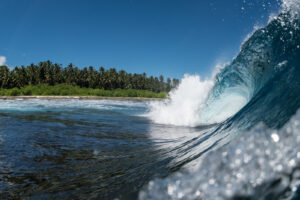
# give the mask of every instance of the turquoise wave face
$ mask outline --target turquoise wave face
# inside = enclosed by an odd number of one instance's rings
[[[247,123],[247,128],[260,121],[264,122],[271,127],[281,127],[296,111],[300,104],[300,90],[299,86],[300,80],[300,22],[298,14],[289,10],[281,13],[275,18],[264,28],[258,30],[243,44],[240,52],[233,62],[224,68],[216,77],[215,85],[208,99],[208,105],[213,104],[216,99],[220,99],[227,92],[235,92],[245,96],[248,101],[248,103],[233,119],[240,122],[244,116]]]

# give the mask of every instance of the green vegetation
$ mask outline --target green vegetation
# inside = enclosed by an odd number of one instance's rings
[[[33,86],[26,86],[22,88],[0,89],[0,96],[90,96],[113,97],[135,97],[158,98],[165,98],[168,92],[158,92],[160,93],[149,91],[144,90],[124,89],[105,90],[103,89],[81,88],[79,86],[75,86],[64,84],[59,84],[54,86],[50,86],[45,84],[41,85]]]
[[[107,70],[102,67],[97,70],[92,66],[81,69],[77,68],[73,64],[69,64],[66,68],[60,65],[51,63],[49,60],[45,62],[40,62],[38,65],[32,64],[26,67],[22,66],[13,68],[15,69],[11,70],[6,66],[0,66],[0,88],[5,89],[18,88],[22,88],[28,85],[32,85],[47,84],[53,86],[59,84],[66,84],[76,86],[83,88],[88,88],[109,90],[120,89],[125,89],[146,90],[154,92],[169,91],[178,85],[179,81],[178,79],[173,79],[167,78],[166,81],[162,75],[158,77],[152,77],[154,76],[147,77],[146,73],[140,74],[133,73],[128,73],[123,70],[117,71],[114,67]]]
[[[54,64],[49,61],[45,62],[40,62],[38,65],[32,64],[26,67],[15,67],[12,71],[6,66],[0,66],[0,96],[40,95],[75,96],[93,96],[116,97],[141,97],[164,98],[169,91],[178,85],[179,81],[180,80],[167,78],[166,81],[162,75],[158,77],[148,76],[145,74],[128,73],[123,70],[117,71],[114,67],[107,70],[101,67],[97,71],[91,66],[80,69],[71,64],[70,64],[65,68],[58,64]]]

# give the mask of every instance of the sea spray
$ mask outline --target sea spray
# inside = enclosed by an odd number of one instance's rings
[[[247,89],[240,87],[233,87],[229,88],[219,96],[213,99],[209,97],[214,85],[214,79],[210,79],[203,80],[197,75],[188,75],[186,74],[178,87],[170,92],[169,99],[163,102],[150,102],[150,112],[146,115],[149,117],[156,123],[180,126],[187,126],[194,127],[222,122],[237,112],[248,102]]]
[[[200,76],[196,75],[185,75],[180,84],[177,88],[171,91],[169,95],[169,99],[163,102],[154,102],[150,103],[150,111],[147,115],[156,123],[167,124],[182,126],[195,126],[199,125],[200,120],[201,116],[201,109],[203,108],[209,92],[213,86],[213,81],[209,80],[201,80]]]

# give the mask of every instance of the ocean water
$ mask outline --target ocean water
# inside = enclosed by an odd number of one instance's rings
[[[0,199],[181,199],[300,199],[300,113],[299,109],[300,105],[300,0],[282,0],[282,10],[277,16],[273,16],[265,27],[258,29],[241,45],[241,50],[232,62],[217,70],[211,79],[204,79],[198,76],[185,75],[178,87],[169,94],[169,98],[164,101],[142,101],[82,100],[78,99],[66,100],[17,99],[13,100],[0,100]]]
[[[200,156],[206,149],[213,137],[206,135],[212,127],[179,127],[156,124],[142,114],[149,112],[150,102],[95,100],[44,100],[40,99],[26,100],[19,99],[15,100],[0,100],[0,183],[1,199],[25,198],[34,199],[111,199],[115,198],[126,199],[132,199],[137,198],[139,189],[154,177],[165,177],[174,172],[195,156]],[[198,143],[194,139],[206,141],[205,145],[199,145],[192,147]]]

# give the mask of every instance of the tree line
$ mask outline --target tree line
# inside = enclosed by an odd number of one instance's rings
[[[11,70],[6,66],[0,66],[0,88],[4,89],[19,88],[29,85],[34,85],[45,84],[49,85],[66,84],[87,88],[111,90],[116,89],[127,89],[146,90],[156,92],[166,91],[167,92],[179,84],[179,80],[169,78],[165,79],[162,75],[155,77],[152,76],[148,77],[146,73],[141,74],[133,73],[135,74],[129,73],[123,70],[118,71],[114,68],[107,69],[100,67],[98,71],[92,66],[80,69],[71,63],[66,67],[49,61],[45,61],[36,65],[32,64],[26,67],[25,66],[17,67]]]

